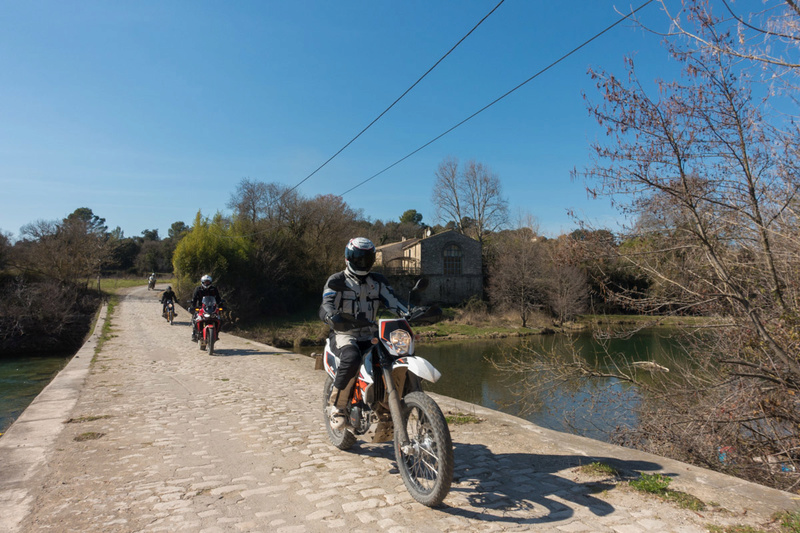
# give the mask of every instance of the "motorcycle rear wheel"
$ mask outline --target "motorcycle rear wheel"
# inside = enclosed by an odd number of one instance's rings
[[[401,449],[398,435],[395,431],[394,447],[397,464],[406,488],[415,500],[424,505],[434,507],[440,504],[449,492],[452,481],[454,465],[453,446],[448,426],[443,414],[434,400],[422,392],[410,392],[403,399],[402,416],[413,452],[405,455]]]
[[[323,390],[323,394],[322,411],[324,424],[330,441],[334,446],[341,450],[348,450],[354,445],[357,439],[350,431],[345,428],[340,430],[333,429],[330,424],[330,419],[328,415],[328,406],[334,380],[328,375]]]

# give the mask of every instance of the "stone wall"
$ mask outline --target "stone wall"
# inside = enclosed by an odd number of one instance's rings
[[[422,275],[429,279],[430,285],[423,295],[423,302],[434,302],[447,305],[456,305],[474,296],[482,298],[483,294],[482,259],[480,243],[455,231],[448,231],[420,241],[422,261],[421,269]],[[444,275],[444,250],[452,244],[457,245],[462,252],[461,261],[461,275]]]
[[[414,242],[395,243],[405,247],[411,244],[415,249],[407,250],[405,254],[420,258],[420,274],[412,273],[411,263],[404,264],[405,272],[401,274],[400,269],[379,267],[389,278],[399,297],[404,300],[408,298],[408,291],[419,276],[429,279],[429,286],[421,295],[421,304],[457,305],[472,297],[483,298],[483,276],[481,246],[478,242],[455,231],[448,231]],[[445,274],[445,250],[452,244],[456,244],[461,252],[461,274]],[[380,247],[383,265],[397,257],[397,248],[392,245]]]

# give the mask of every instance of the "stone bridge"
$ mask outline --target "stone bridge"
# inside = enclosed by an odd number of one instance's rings
[[[443,411],[478,415],[482,423],[451,426],[455,452],[455,474],[452,489],[441,508],[429,509],[415,502],[407,493],[395,465],[391,444],[361,444],[344,453],[328,443],[321,419],[323,372],[315,371],[312,359],[223,333],[214,356],[208,355],[191,342],[186,311],[171,326],[161,318],[158,298],[143,287],[127,291],[111,318],[113,337],[95,354],[97,333],[0,439],[0,531],[151,532],[286,532],[349,531],[360,528],[390,532],[508,531],[603,532],[665,531],[703,532],[708,524],[759,525],[768,522],[774,511],[800,508],[796,496],[670,460],[542,428],[514,417],[434,394]],[[590,476],[579,467],[597,461],[609,463],[627,475],[661,472],[674,478],[671,488],[692,494],[709,504],[707,511],[690,511],[633,490],[621,479]]]

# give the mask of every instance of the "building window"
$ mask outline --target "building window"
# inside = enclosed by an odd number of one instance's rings
[[[455,244],[451,244],[444,248],[443,259],[444,275],[460,275],[462,272],[462,252],[460,247]]]

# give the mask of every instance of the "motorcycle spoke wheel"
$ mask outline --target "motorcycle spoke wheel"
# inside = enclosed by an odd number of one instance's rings
[[[430,397],[421,392],[411,392],[404,398],[403,419],[409,439],[409,453],[403,453],[397,432],[395,432],[395,451],[398,467],[407,489],[414,499],[426,506],[433,507],[439,505],[448,493],[452,482],[454,463],[452,442],[446,421],[440,409]]]
[[[348,450],[354,445],[357,439],[348,429],[344,428],[340,430],[336,430],[331,427],[328,412],[328,404],[333,386],[333,378],[327,376],[325,384],[323,388],[323,395],[322,410],[323,420],[330,442],[336,447],[341,450]]]

